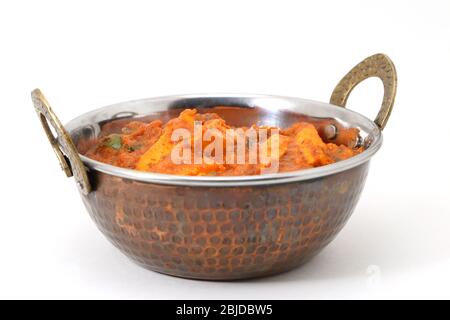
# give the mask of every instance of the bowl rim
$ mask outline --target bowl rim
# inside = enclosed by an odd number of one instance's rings
[[[382,132],[374,122],[358,112],[327,103],[318,101],[300,98],[276,95],[259,94],[225,93],[210,93],[206,94],[190,94],[162,96],[150,98],[126,101],[106,106],[90,111],[79,116],[70,121],[66,126],[69,130],[74,128],[73,124],[90,115],[98,114],[110,108],[117,107],[128,104],[132,104],[162,100],[173,100],[198,98],[202,99],[226,97],[239,99],[244,98],[271,99],[276,99],[297,101],[301,103],[312,103],[320,105],[324,107],[334,109],[340,113],[347,112],[352,114],[359,118],[363,119],[372,126],[374,136],[370,146],[361,153],[345,160],[318,167],[285,172],[258,175],[236,176],[188,176],[147,172],[119,167],[94,160],[79,153],[80,158],[89,170],[97,171],[114,176],[146,183],[169,185],[184,186],[223,187],[269,185],[310,180],[332,175],[348,170],[369,161],[372,156],[380,149],[383,139]]]

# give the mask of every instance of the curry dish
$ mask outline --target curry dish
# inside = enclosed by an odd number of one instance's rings
[[[288,128],[280,128],[254,125],[250,127],[235,128],[231,126],[215,113],[200,113],[195,109],[186,109],[176,117],[165,123],[159,120],[149,122],[139,121],[132,121],[121,127],[120,133],[104,134],[90,144],[83,153],[89,158],[119,167],[159,173],[196,176],[231,176],[263,174],[276,163],[276,172],[284,172],[321,166],[344,160],[362,152],[362,148],[352,148],[344,144],[325,142],[320,135],[316,126],[309,122],[297,122]],[[358,128],[345,129],[347,135],[358,137]],[[178,128],[182,134],[192,134],[187,137],[173,139]],[[239,141],[243,141],[242,148],[230,153],[232,147],[239,145]],[[247,134],[252,130],[256,132],[267,132],[266,136]],[[253,157],[252,150],[266,150],[265,154],[257,153]],[[206,139],[208,129],[215,133],[212,138]],[[182,156],[183,161],[174,161],[174,154]],[[201,148],[200,161],[194,158],[199,154],[197,147]],[[239,151],[243,152],[240,162],[235,160],[239,157]],[[223,147],[220,155],[217,147]],[[220,133],[225,139],[219,140]],[[187,155],[186,151],[193,151]],[[195,133],[201,133],[200,137]]]

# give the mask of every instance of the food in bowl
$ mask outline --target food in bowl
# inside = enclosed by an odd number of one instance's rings
[[[106,130],[87,147],[86,156],[95,160],[120,167],[145,171],[170,174],[196,176],[227,176],[256,175],[269,172],[285,172],[322,166],[347,159],[362,152],[362,147],[350,147],[344,144],[326,143],[319,133],[319,128],[312,123],[305,121],[297,122],[286,128],[254,124],[248,127],[236,127],[229,124],[215,112],[200,113],[197,109],[184,109],[178,116],[164,123],[160,120],[154,120],[149,122],[134,120],[116,129],[117,133],[111,133]],[[358,128],[341,128],[340,135],[346,136],[348,141],[356,141],[359,134]]]

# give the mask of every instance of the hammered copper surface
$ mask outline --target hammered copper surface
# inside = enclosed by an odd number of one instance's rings
[[[363,187],[369,163],[365,163],[342,173],[313,180],[268,186],[242,187],[194,187],[158,185],[129,180],[97,172],[91,176],[94,192],[82,197],[93,219],[107,238],[130,258],[146,268],[159,272],[184,277],[217,280],[226,280],[256,277],[278,273],[294,268],[313,256],[332,240],[344,225],[352,212]]]

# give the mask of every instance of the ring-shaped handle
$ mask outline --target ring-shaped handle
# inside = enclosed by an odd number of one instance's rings
[[[85,167],[81,160],[77,150],[70,136],[56,115],[53,111],[45,97],[39,89],[34,89],[31,94],[31,98],[42,125],[52,147],[58,159],[62,169],[68,177],[74,176],[78,187],[82,193],[86,195],[91,191],[91,187]],[[55,137],[50,127],[51,124],[58,137]]]
[[[385,127],[391,113],[395,100],[397,85],[397,75],[395,67],[389,57],[384,54],[375,54],[375,55],[368,57],[357,65],[344,76],[335,88],[330,99],[330,103],[338,106],[345,107],[349,96],[353,89],[361,82],[370,77],[377,77],[382,80],[384,89],[384,94],[381,108],[378,113],[374,121],[382,131]]]

